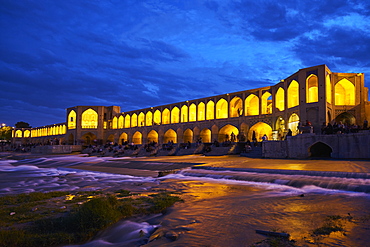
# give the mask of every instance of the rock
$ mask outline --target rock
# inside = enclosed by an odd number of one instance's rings
[[[149,238],[148,242],[151,242],[157,239],[159,239],[164,236],[164,233],[162,228],[157,228],[153,234],[151,234],[151,236]]]
[[[176,232],[172,231],[168,231],[167,233],[166,231],[165,237],[170,240],[174,241],[178,239],[179,236]]]
[[[17,214],[15,212],[11,212],[10,214],[11,216]]]

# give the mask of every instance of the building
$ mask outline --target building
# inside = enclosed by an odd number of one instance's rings
[[[307,121],[311,122],[314,133],[319,133],[323,123],[336,122],[342,122],[348,125],[357,125],[362,126],[364,120],[369,120],[370,114],[370,105],[368,99],[368,90],[364,85],[364,73],[333,73],[325,64],[301,69],[273,86],[265,87],[190,100],[126,112],[121,112],[120,106],[79,106],[71,107],[66,110],[66,122],[62,123],[29,129],[14,129],[13,143],[76,144],[88,145],[93,144],[103,144],[107,142],[120,143],[127,142],[137,144],[144,144],[149,142],[166,143],[170,141],[177,143],[193,143],[201,140],[205,143],[216,141],[221,142],[226,140],[239,141],[251,140],[254,134],[259,141],[265,133],[269,140],[278,140],[283,138],[290,128],[293,135],[297,135],[299,123],[303,124]]]

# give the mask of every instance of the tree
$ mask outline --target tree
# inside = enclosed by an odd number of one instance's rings
[[[31,128],[31,126],[29,125],[30,124],[23,121],[20,121],[16,123],[15,126],[17,128]]]
[[[12,130],[13,128],[9,126],[4,126],[0,128],[0,140],[10,140],[12,136]]]

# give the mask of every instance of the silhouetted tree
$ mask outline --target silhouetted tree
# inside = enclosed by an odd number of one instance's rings
[[[31,126],[29,125],[30,124],[23,121],[20,121],[16,123],[15,126],[17,128],[31,128]]]
[[[0,140],[10,140],[12,136],[12,130],[13,128],[9,126],[4,126],[0,128]]]

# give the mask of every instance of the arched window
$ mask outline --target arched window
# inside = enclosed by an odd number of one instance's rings
[[[196,105],[193,103],[192,103],[189,108],[189,121],[191,122],[196,121]]]
[[[228,118],[228,102],[223,98],[219,100],[218,101],[216,105],[216,119]]]
[[[181,108],[181,122],[188,122],[188,107],[187,105],[183,105]]]
[[[73,109],[68,115],[68,129],[75,129],[76,127],[76,113]]]
[[[230,102],[230,117],[238,117],[242,115],[243,108],[242,104],[242,100],[241,98],[236,96]]]
[[[170,124],[170,112],[168,108],[167,108],[163,110],[162,115],[162,123],[165,124]]]
[[[265,92],[262,96],[261,101],[262,99],[262,105],[261,114],[271,114],[272,112],[272,99],[271,99],[272,97],[270,93],[269,92]]]
[[[118,128],[121,129],[124,127],[124,117],[121,115],[118,119]]]
[[[134,113],[131,118],[131,127],[137,127],[138,125],[138,118],[136,113]]]
[[[341,79],[335,86],[335,104],[338,105],[355,105],[355,88],[353,84],[348,80],[346,79]]]
[[[292,132],[293,137],[294,135],[298,134],[298,125],[300,120],[298,115],[295,113],[294,113],[289,117],[288,124],[288,130],[289,128]]]
[[[116,116],[115,116],[112,121],[112,129],[117,129],[118,124],[118,120]]]
[[[288,103],[287,101],[288,107],[289,108],[294,107],[298,105],[299,105],[299,85],[297,81],[293,80],[292,80],[288,88],[287,93]]]
[[[198,121],[204,121],[205,119],[205,104],[202,102],[198,104]]]
[[[141,113],[138,115],[138,126],[141,127],[145,125],[145,114],[143,112],[139,112]]]
[[[259,115],[259,99],[255,94],[251,94],[246,98],[245,103],[245,110],[246,108],[245,115],[248,116],[255,115]]]
[[[214,119],[214,103],[211,99],[207,104],[206,113],[206,119],[209,120]]]
[[[174,107],[171,112],[171,123],[179,123],[179,117],[180,111],[178,107]]]
[[[285,97],[284,93],[284,89],[280,87],[279,88],[276,93],[275,96],[275,106],[279,111],[283,111],[285,109],[285,105],[284,98]]]
[[[97,112],[90,108],[90,109],[87,110],[83,112],[81,118],[82,118],[81,127],[84,128],[92,128],[94,129],[98,127],[98,116]]]
[[[154,125],[160,125],[161,123],[161,112],[157,109],[154,113],[154,117],[153,122],[154,120]]]
[[[125,117],[124,129],[125,128],[130,128],[131,126],[130,122],[131,124],[131,119],[130,115],[127,114]]]
[[[153,115],[151,111],[148,111],[146,114],[146,118],[145,125],[148,126],[152,126],[153,119]]]
[[[328,74],[326,77],[326,99],[328,103],[332,103],[332,87],[330,79],[330,77]]]
[[[311,74],[307,79],[306,82],[306,102],[309,103],[318,102],[318,79],[316,75]]]

